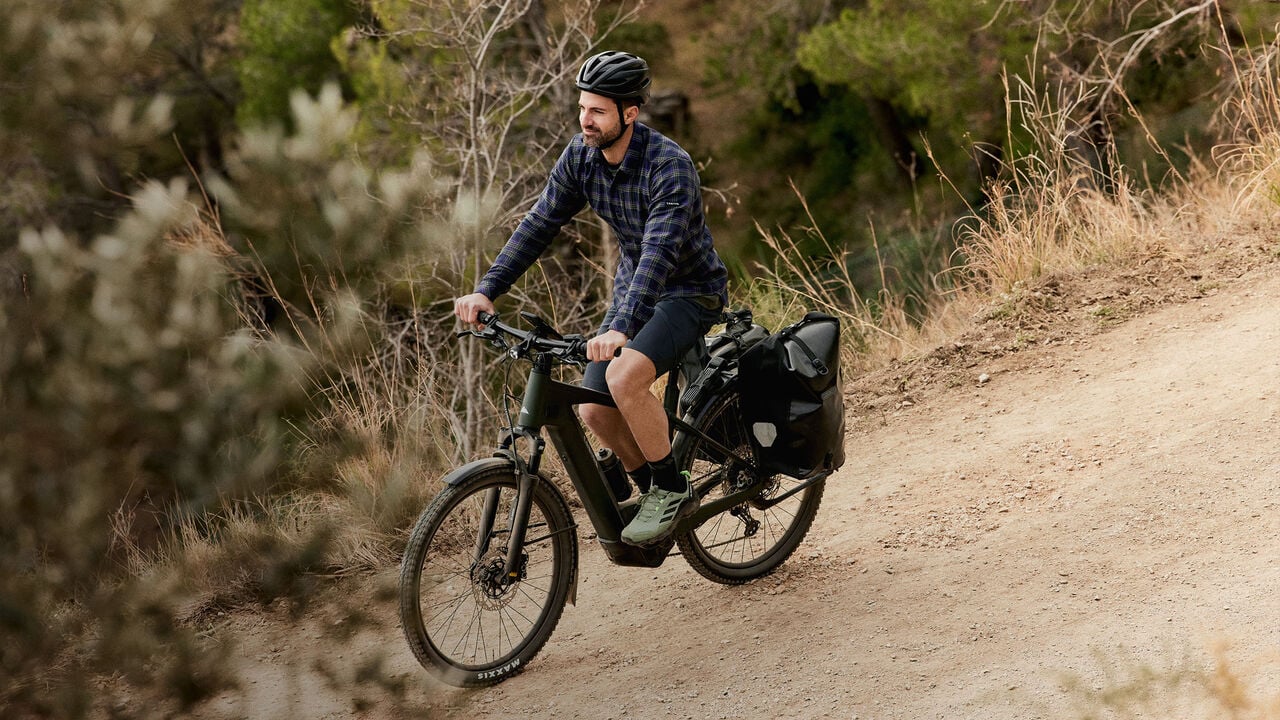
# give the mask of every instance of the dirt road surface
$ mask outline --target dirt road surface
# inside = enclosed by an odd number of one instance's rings
[[[1280,270],[1273,262],[1098,330],[1040,328],[1014,352],[983,345],[1008,339],[981,333],[932,354],[949,368],[916,392],[921,366],[891,369],[850,383],[846,466],[830,480],[816,524],[794,557],[775,575],[744,587],[719,587],[700,578],[677,556],[656,571],[611,566],[592,541],[585,540],[577,605],[570,607],[547,646],[524,673],[494,688],[464,691],[436,684],[414,663],[396,621],[391,572],[349,593],[372,620],[338,650],[322,612],[292,632],[265,615],[237,617],[246,695],[206,705],[204,717],[681,718],[918,718],[1227,717],[1223,702],[1280,703]],[[316,666],[344,675],[379,656],[404,693],[400,704],[331,690]],[[1112,295],[1059,298],[1102,324]]]

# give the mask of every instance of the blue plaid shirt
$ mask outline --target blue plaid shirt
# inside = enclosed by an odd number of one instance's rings
[[[638,122],[621,165],[609,166],[600,150],[585,145],[580,134],[572,139],[554,166],[541,197],[519,225],[475,290],[493,299],[504,293],[541,255],[558,233],[587,203],[612,229],[621,247],[610,308],[613,318],[607,329],[618,330],[631,339],[650,318],[659,299],[710,296],[726,304],[727,273],[705,224],[698,174],[689,155],[673,141]]]

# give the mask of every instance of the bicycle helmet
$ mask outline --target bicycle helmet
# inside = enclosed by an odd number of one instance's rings
[[[576,84],[578,89],[611,98],[618,102],[629,101],[642,105],[648,100],[651,81],[648,64],[644,59],[629,53],[614,51],[606,51],[594,55],[585,62],[578,73]]]

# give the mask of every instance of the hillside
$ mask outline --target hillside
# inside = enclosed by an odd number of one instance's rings
[[[817,522],[795,557],[774,576],[738,589],[705,583],[677,557],[655,571],[613,567],[585,540],[580,591],[545,650],[526,672],[495,688],[464,692],[436,684],[415,664],[396,626],[392,572],[348,584],[291,630],[284,613],[225,617],[219,628],[239,636],[244,697],[210,703],[201,717],[807,718],[1053,718],[1098,716],[1105,706],[1141,717],[1226,717],[1223,700],[1262,718],[1278,697],[1280,587],[1280,447],[1280,271],[1272,238],[1220,241],[1193,252],[1152,257],[1141,272],[1103,270],[1049,280],[1020,299],[986,309],[965,336],[918,359],[849,382],[847,464],[830,482]],[[344,678],[381,656],[398,701],[370,689],[365,699],[331,693],[319,667]],[[335,623],[352,606],[363,608],[365,624]]]

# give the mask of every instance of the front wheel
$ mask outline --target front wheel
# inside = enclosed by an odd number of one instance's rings
[[[740,462],[697,435],[683,432],[676,440],[673,453],[680,468],[689,471],[693,486],[699,489],[704,503],[754,487],[761,488],[754,497],[708,519],[699,526],[676,538],[682,555],[698,573],[711,580],[725,584],[740,584],[771,573],[789,557],[802,540],[815,518],[823,493],[825,481],[817,482],[775,503],[771,499],[782,498],[802,483],[784,475],[762,476],[760,463],[743,422],[738,390],[731,388],[694,411],[691,424],[747,462]]]
[[[511,528],[517,514],[518,480],[510,464],[480,466],[442,491],[419,517],[406,548],[400,574],[400,615],[406,639],[420,663],[450,685],[474,687],[494,684],[522,671],[547,640],[560,619],[577,567],[577,543],[572,517],[561,494],[543,477],[533,481],[527,529],[514,571],[507,573],[504,565]]]

